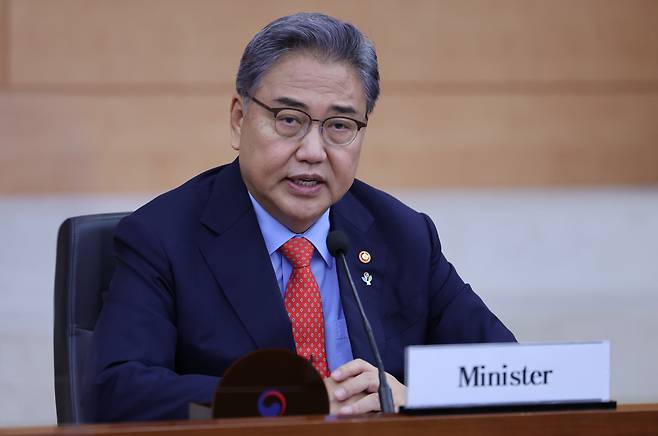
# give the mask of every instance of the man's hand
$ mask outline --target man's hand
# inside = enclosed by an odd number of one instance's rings
[[[330,413],[336,415],[360,414],[380,410],[380,406],[378,394],[379,381],[377,368],[362,359],[355,359],[334,370],[330,376],[324,380],[328,392],[330,403]],[[406,403],[406,387],[390,374],[386,373],[387,380],[391,388],[396,412]]]

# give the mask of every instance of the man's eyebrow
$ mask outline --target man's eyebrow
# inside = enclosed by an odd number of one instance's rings
[[[285,97],[281,97],[274,99],[274,101],[283,105],[287,107],[297,108],[307,110],[309,109],[307,105],[302,102],[296,100],[292,98],[283,96]]]
[[[287,107],[296,108],[308,111],[309,107],[304,103],[299,101],[292,98],[283,96],[277,98],[273,101]],[[332,105],[329,110],[342,114],[347,114],[356,115],[357,113],[356,109],[351,106],[339,105]]]
[[[349,114],[353,115],[357,114],[357,111],[352,106],[332,105],[330,109],[333,111],[343,114]]]

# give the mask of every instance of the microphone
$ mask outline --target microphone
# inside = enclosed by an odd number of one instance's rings
[[[379,351],[375,341],[371,326],[367,318],[348,267],[346,260],[345,255],[349,248],[349,242],[347,237],[344,232],[336,230],[329,232],[327,239],[327,246],[332,256],[341,260],[347,275],[349,283],[358,306],[359,312],[366,331],[371,349],[375,357],[378,370],[379,380],[379,387],[378,391],[381,411],[384,413],[395,413],[394,404],[390,387],[387,382],[383,365]]]

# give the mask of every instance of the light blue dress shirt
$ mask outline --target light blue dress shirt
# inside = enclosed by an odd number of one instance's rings
[[[301,234],[294,233],[276,220],[249,194],[270,258],[281,293],[283,299],[288,280],[292,272],[292,267],[285,257],[276,250],[292,237],[302,236],[311,242],[316,248],[311,260],[311,269],[320,289],[324,317],[327,361],[330,372],[353,359],[346,323],[342,308],[335,260],[330,254],[326,244],[326,238],[330,229],[329,214],[329,209],[305,232]]]

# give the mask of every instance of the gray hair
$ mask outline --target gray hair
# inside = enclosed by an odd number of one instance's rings
[[[361,79],[367,102],[367,114],[371,113],[379,94],[379,76],[377,58],[373,43],[362,34],[354,25],[320,13],[298,13],[277,19],[266,26],[253,37],[246,47],[241,60],[236,79],[236,91],[244,98],[249,96],[272,66],[284,55],[296,51],[308,51],[325,60],[345,62],[354,67]]]

